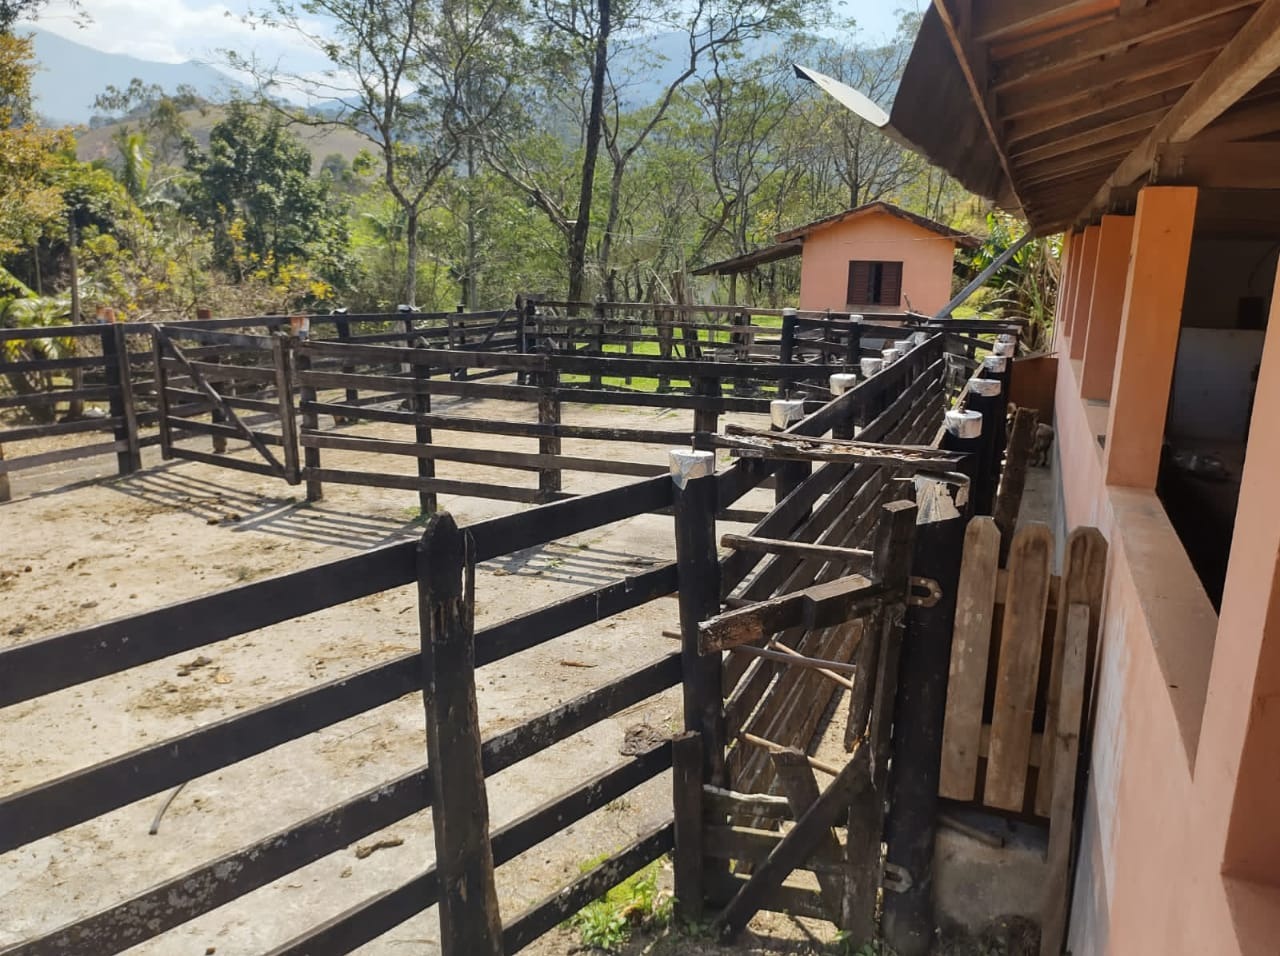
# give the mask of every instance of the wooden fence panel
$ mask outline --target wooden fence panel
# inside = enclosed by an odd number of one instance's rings
[[[1017,533],[1010,551],[1009,579],[999,653],[991,734],[983,802],[991,806],[1016,811],[1023,810],[1032,740],[1034,709],[1051,575],[1052,535],[1047,526],[1032,523]]]
[[[973,800],[976,791],[990,648],[999,566],[1000,535],[994,520],[989,517],[974,517],[967,526],[958,594],[947,697],[939,795],[952,799]]]

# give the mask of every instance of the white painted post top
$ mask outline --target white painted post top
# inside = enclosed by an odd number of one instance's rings
[[[773,427],[779,430],[783,430],[804,418],[804,401],[800,400],[775,399],[770,402],[770,416]]]
[[[830,393],[834,396],[839,396],[853,389],[857,383],[857,378],[856,374],[850,373],[837,373],[831,375],[829,380],[830,388]]]
[[[968,439],[981,437],[982,431],[982,417],[980,413],[973,411],[948,410],[945,414],[945,427],[948,432],[958,438]]]
[[[670,473],[677,488],[683,489],[690,480],[715,475],[715,455],[712,451],[673,449],[669,451]]]
[[[999,379],[985,379],[975,378],[970,380],[969,385],[969,389],[973,394],[985,397],[992,397],[1000,395],[1004,384]]]
[[[983,366],[987,369],[997,374],[1002,374],[1006,371],[1008,358],[996,355],[988,355],[983,361]]]

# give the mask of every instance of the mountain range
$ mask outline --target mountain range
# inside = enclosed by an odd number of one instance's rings
[[[236,80],[212,66],[194,61],[174,64],[149,61],[124,54],[105,53],[39,28],[31,28],[37,65],[32,85],[36,111],[50,125],[86,125],[94,112],[93,101],[109,84],[124,89],[135,76],[147,84],[156,84],[172,94],[180,85],[192,86],[201,97],[216,102],[225,101],[230,92],[245,89]]]

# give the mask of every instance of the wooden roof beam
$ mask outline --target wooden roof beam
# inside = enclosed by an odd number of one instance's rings
[[[1127,12],[1123,6],[1118,17],[1009,56],[994,65],[994,88],[997,93],[1014,86],[1127,48],[1138,43],[1188,31],[1224,13],[1256,5],[1257,0],[1163,0],[1158,4]]]
[[[1023,32],[1032,28],[1048,26],[1061,19],[1063,14],[1074,10],[1097,6],[1097,0],[992,0],[980,4],[980,12],[972,32],[974,39],[985,43],[1001,37]]]
[[[1019,147],[1011,148],[1011,161],[1018,167],[1064,155],[1096,145],[1140,133],[1145,134],[1157,124],[1167,110],[1168,106],[1158,109],[1145,111],[1114,122],[1094,127],[1072,135],[1056,138],[1037,144],[1027,141]]]
[[[1248,11],[1237,11],[1215,19],[1192,32],[1143,43],[1125,52],[1079,66],[1065,73],[1020,86],[999,96],[1000,118],[1010,120],[1032,113],[1043,112],[1088,96],[1096,91],[1122,84],[1132,84],[1169,75],[1178,67],[1191,62],[1206,64],[1236,35],[1249,18]]]
[[[1154,96],[1166,94],[1171,107],[1180,101],[1185,92],[1204,71],[1211,59],[1210,55],[1178,67],[1168,73],[1128,83],[1121,82],[1109,88],[1095,91],[1068,104],[1038,113],[1028,114],[1011,124],[1011,128],[1017,128],[1022,136],[1033,135],[1108,112],[1132,104],[1140,104],[1141,108],[1149,108],[1146,104]]]
[[[994,101],[989,89],[987,53],[972,40],[971,29],[974,0],[934,0],[934,5],[969,89],[979,115],[998,157],[1019,209],[1022,205],[1007,153],[993,121]]]
[[[1150,170],[1162,145],[1188,142],[1262,81],[1280,68],[1280,0],[1265,0],[1251,18],[1143,142],[1119,165],[1081,214],[1088,216],[1102,206],[1112,186],[1123,186],[1133,182]]]

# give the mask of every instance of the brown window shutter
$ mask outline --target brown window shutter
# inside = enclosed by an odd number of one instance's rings
[[[898,306],[901,302],[903,262],[885,262],[881,264],[881,287],[879,299],[877,304],[889,306]]]
[[[849,268],[847,299],[847,305],[862,305],[871,304],[870,283],[871,263],[864,261],[850,261]]]

